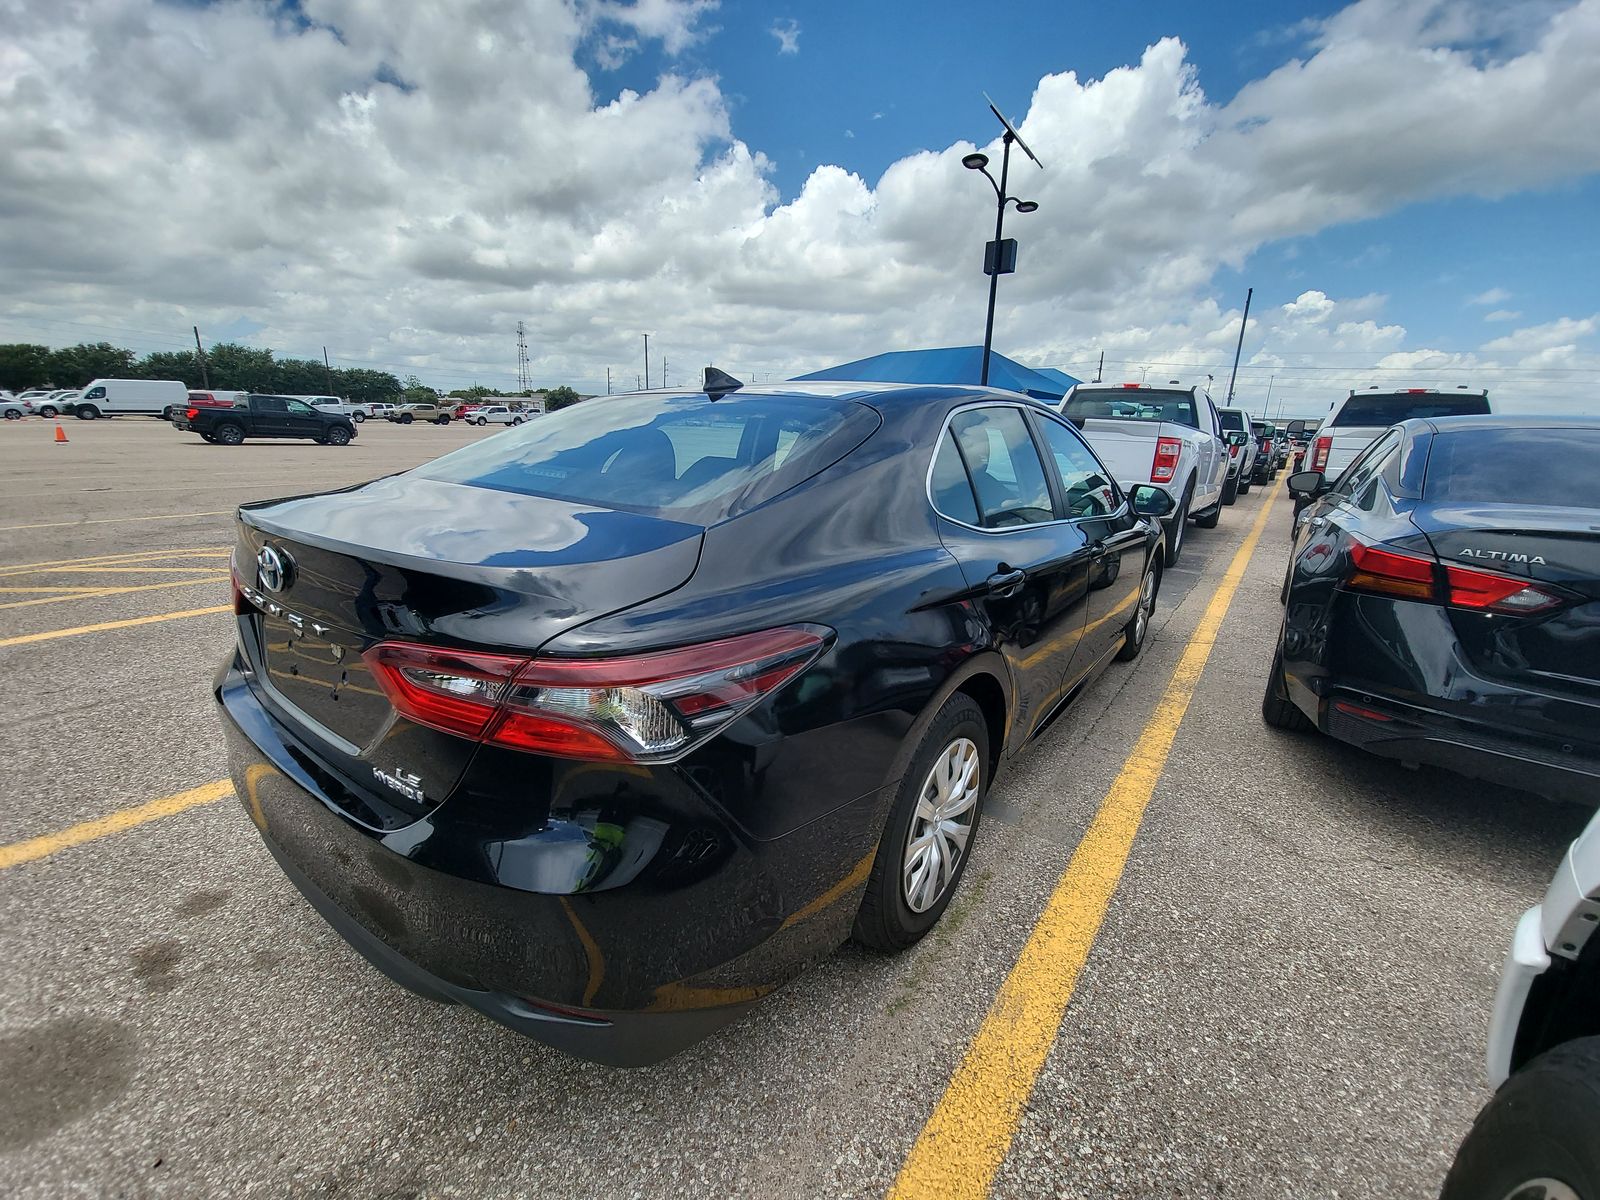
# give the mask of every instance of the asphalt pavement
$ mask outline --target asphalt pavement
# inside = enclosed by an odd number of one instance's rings
[[[339,487],[408,467],[495,431],[368,423],[345,449],[287,442],[213,448],[151,419],[64,423],[65,445],[38,419],[0,427],[0,837],[0,1190],[7,1196],[881,1196],[893,1186],[1063,874],[1138,745],[1270,489],[1243,496],[1214,531],[1191,529],[1183,560],[1167,578],[1145,654],[1107,672],[993,790],[962,892],[931,937],[895,959],[845,947],[719,1035],[652,1069],[619,1072],[567,1058],[459,1008],[436,1006],[390,985],[340,940],[292,890],[223,786],[223,752],[207,683],[232,642],[226,570],[233,506],[247,500]],[[993,1196],[1432,1196],[1484,1095],[1481,1055],[1497,970],[1517,914],[1538,898],[1585,813],[1516,792],[1367,757],[1322,738],[1269,731],[1257,711],[1278,621],[1290,506],[1279,499],[1233,593],[1065,1012],[993,1177]]]

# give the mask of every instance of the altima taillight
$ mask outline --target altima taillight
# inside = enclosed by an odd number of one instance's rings
[[[1180,439],[1172,437],[1159,437],[1157,444],[1150,477],[1152,482],[1171,482],[1175,474],[1181,454],[1182,444]]]
[[[526,658],[388,642],[377,644],[363,656],[395,709],[417,723],[476,740],[540,754],[600,761],[660,762],[675,759],[704,742],[809,666],[824,648],[824,629],[797,625],[674,649],[623,657],[588,659]]]
[[[1314,447],[1310,469],[1316,471],[1325,471],[1331,451],[1332,439],[1331,435],[1317,438]]]
[[[1356,541],[1350,546],[1353,569],[1343,583],[1350,589],[1480,611],[1512,615],[1535,614],[1567,603],[1566,595],[1519,578],[1497,572],[1440,563],[1435,559],[1413,555]]]

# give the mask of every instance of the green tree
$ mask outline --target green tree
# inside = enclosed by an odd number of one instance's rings
[[[475,384],[470,387],[451,391],[447,394],[452,398],[470,401],[477,400],[497,394],[491,388]]]
[[[148,354],[138,361],[132,369],[138,378],[183,381],[189,388],[198,388],[202,386],[201,370],[196,355],[191,351],[161,351]]]
[[[273,370],[274,366],[272,350],[247,347],[232,343],[219,343],[206,353],[210,386],[218,389],[269,392],[274,390]]]
[[[48,359],[47,372],[52,382],[61,387],[82,387],[96,378],[124,378],[132,376],[135,356],[132,352],[105,342],[91,344],[83,343],[51,351]]]
[[[401,382],[403,396],[406,403],[437,403],[440,394],[434,389],[426,385],[416,376],[412,374],[405,377]]]
[[[328,373],[323,362],[315,360],[284,358],[274,361],[272,369],[272,390],[279,393],[295,395],[310,395],[325,394],[329,389]]]
[[[545,392],[545,407],[547,412],[554,412],[580,402],[582,398],[575,390],[568,386],[563,385]]]
[[[334,371],[335,392],[355,403],[394,402],[402,391],[401,381],[392,373],[362,368],[347,368]]]
[[[49,347],[35,344],[16,343],[12,344],[0,344],[0,387],[17,392],[51,382],[48,377]]]

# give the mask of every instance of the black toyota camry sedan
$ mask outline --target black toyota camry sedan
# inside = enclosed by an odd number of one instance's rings
[[[1332,483],[1313,471],[1290,476],[1290,491],[1310,501],[1300,517],[1284,591],[1285,617],[1262,708],[1267,723],[1286,729],[1313,728],[1380,755],[1443,767],[1557,797],[1600,804],[1600,488],[1594,476],[1600,457],[1600,419],[1484,416],[1405,421],[1384,433]]]
[[[1056,718],[1108,661],[1138,653],[1160,583],[1159,520],[1170,502],[1155,488],[1124,494],[1072,426],[1025,396],[971,388],[833,384],[743,387],[726,378],[711,390],[597,398],[391,477],[341,491],[244,506],[233,564],[239,644],[216,678],[237,793],[284,871],[319,912],[382,972],[426,997],[467,1004],[516,1029],[593,1061],[632,1066],[661,1059],[716,1028],[850,937],[887,952],[914,944],[939,918],[960,882],[993,773]]]

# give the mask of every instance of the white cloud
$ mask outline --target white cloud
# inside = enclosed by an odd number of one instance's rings
[[[773,22],[768,32],[779,42],[778,53],[786,55],[797,55],[799,51],[799,39],[801,30],[798,22],[791,18],[780,18]]]
[[[1489,352],[1520,352],[1527,353],[1567,346],[1574,348],[1579,340],[1592,336],[1600,325],[1600,313],[1586,318],[1578,319],[1566,317],[1550,322],[1515,330],[1510,334],[1484,343],[1482,349]]]
[[[385,0],[302,0],[309,27],[245,0],[200,7],[149,0],[84,0],[76,6],[12,3],[0,56],[0,211],[10,339],[75,340],[84,328],[143,349],[180,347],[191,323],[255,322],[257,344],[416,372],[434,383],[507,382],[515,375],[514,324],[527,321],[536,379],[595,387],[610,365],[631,380],[641,328],[674,361],[785,375],[889,348],[977,342],[984,322],[981,250],[993,221],[993,195],[959,165],[968,142],[912,154],[871,180],[819,164],[796,197],[780,198],[761,148],[744,141],[715,79],[674,74],[600,105],[578,57],[614,66],[648,43],[679,54],[708,34],[706,0],[564,3],[560,0],[417,0],[399,22]],[[1211,297],[1216,276],[1263,246],[1443,195],[1499,196],[1600,170],[1599,0],[1540,15],[1529,38],[1491,54],[1440,40],[1409,0],[1363,0],[1319,29],[1317,50],[1213,103],[1180,42],[1167,38],[1100,80],[1050,74],[1035,87],[1021,130],[1050,168],[1013,163],[1013,189],[1042,207],[1006,225],[1021,242],[1020,273],[1001,282],[997,348],[1026,361],[1090,371],[1102,346],[1116,363],[1227,376],[1240,316]],[[1404,372],[1407,335],[1377,296],[1343,297],[1309,288],[1289,303],[1257,294],[1240,387],[1316,404],[1384,364]],[[140,88],[84,88],[110,64]],[[1313,359],[1349,363],[1348,374],[1303,370]],[[1581,344],[1577,332],[1518,352]]]
[[[1489,306],[1501,304],[1512,297],[1512,293],[1502,287],[1493,287],[1469,298],[1467,303],[1472,305]]]
[[[1485,314],[1483,320],[1487,322],[1502,322],[1515,320],[1523,316],[1520,311],[1504,309],[1497,309]]]

